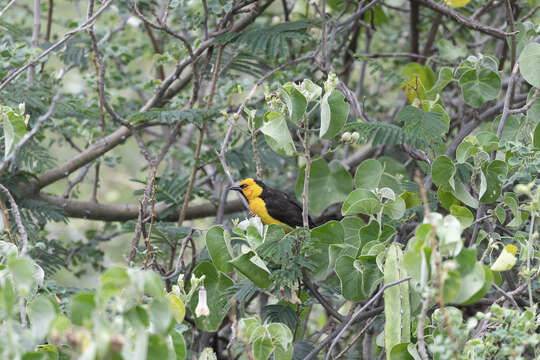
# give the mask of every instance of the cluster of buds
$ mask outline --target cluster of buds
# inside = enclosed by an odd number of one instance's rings
[[[518,193],[531,196],[531,191],[534,186],[534,182],[532,182],[526,185],[522,184],[520,184],[516,185],[515,189],[517,193]]]
[[[339,82],[339,79],[338,79],[336,74],[334,73],[330,73],[329,72],[328,77],[324,84],[325,92],[327,92],[328,93],[333,91],[337,86]]]
[[[351,133],[349,132],[344,132],[341,137],[341,142],[343,142],[345,144],[354,144],[358,141],[360,136],[358,132],[355,131]]]

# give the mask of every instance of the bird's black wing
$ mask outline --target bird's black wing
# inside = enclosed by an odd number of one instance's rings
[[[266,187],[260,197],[265,201],[266,208],[270,216],[292,227],[303,226],[302,209],[294,200],[290,199],[288,195],[283,192]],[[309,226],[310,228],[314,227],[313,221],[309,217]]]

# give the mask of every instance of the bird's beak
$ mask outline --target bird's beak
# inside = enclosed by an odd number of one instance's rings
[[[242,188],[239,186],[232,186],[228,188],[228,190],[232,190],[242,192]]]

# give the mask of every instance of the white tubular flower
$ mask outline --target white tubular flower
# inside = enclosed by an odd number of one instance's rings
[[[199,290],[198,297],[198,302],[197,306],[195,310],[195,315],[198,317],[205,316],[209,316],[210,312],[210,310],[208,307],[207,302],[207,298],[206,289],[202,285]]]

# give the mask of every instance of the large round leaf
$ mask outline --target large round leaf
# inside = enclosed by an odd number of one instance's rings
[[[361,163],[357,168],[354,179],[354,184],[356,188],[360,188],[364,189],[371,190],[378,188],[381,177],[384,171],[382,164],[376,159],[367,159]]]
[[[323,158],[315,161],[311,164],[309,188],[310,211],[314,213],[320,213],[325,210],[328,206],[334,203],[343,201],[352,189],[352,178],[349,172],[345,169],[341,163],[337,161],[332,161],[329,165]],[[305,174],[305,166],[299,171],[296,187],[296,192],[298,199],[302,199],[302,195],[303,191]]]
[[[280,113],[274,112],[270,112],[265,115],[264,123],[260,129],[265,136],[265,139],[269,146],[276,152],[283,155],[292,156],[296,150],[285,119]]]
[[[485,102],[496,98],[500,92],[501,86],[501,81],[500,77],[496,72],[489,69],[484,68],[479,70],[470,70],[464,73],[459,80],[459,83],[463,92],[464,98],[466,103],[475,108],[480,108]]]
[[[229,262],[232,259],[230,254],[229,245],[226,238],[224,229],[220,226],[214,226],[209,229],[205,236],[206,244],[209,254],[214,264],[218,270],[227,273],[231,272],[232,268]]]
[[[351,215],[356,214],[362,214],[371,215],[375,214],[379,212],[382,206],[381,202],[375,194],[370,191],[362,189],[357,189],[350,193],[348,197],[345,200],[342,207],[342,212],[343,216]]]
[[[452,161],[449,157],[445,156],[440,156],[432,163],[432,177],[433,181],[437,186],[442,187],[447,190],[453,189],[455,188],[454,175],[456,170],[454,165]]]
[[[340,91],[335,90],[330,93],[326,93],[323,97],[320,107],[321,107],[321,124],[319,136],[324,139],[330,139],[337,135],[344,126],[348,116],[350,107],[350,104],[344,101],[344,96]]]
[[[521,54],[519,59],[520,65],[520,70],[521,74],[526,81],[533,86],[540,89],[540,44],[532,42],[527,45]]]

